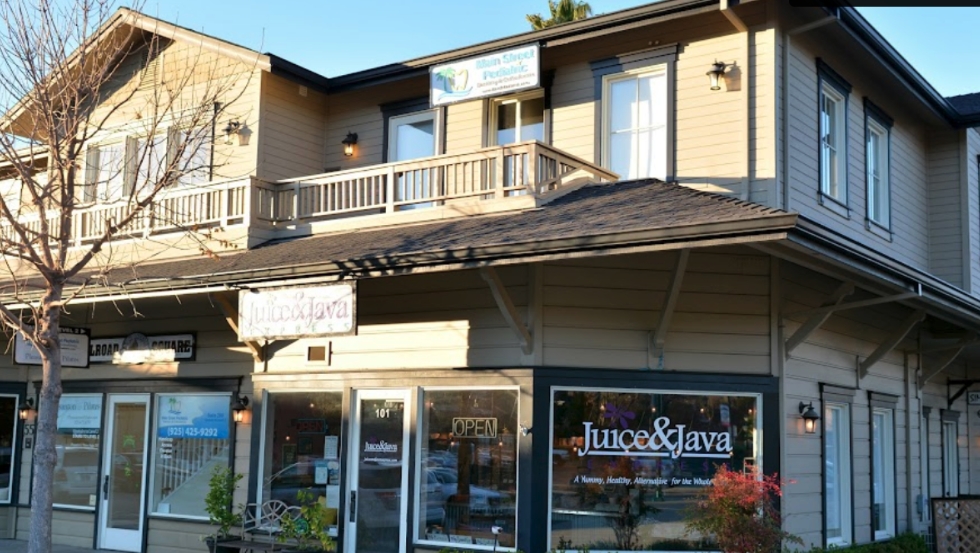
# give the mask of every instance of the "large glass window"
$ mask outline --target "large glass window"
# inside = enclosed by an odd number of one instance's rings
[[[825,508],[826,540],[828,545],[843,545],[851,542],[851,508],[852,504],[851,489],[850,428],[849,405],[825,402],[824,431]]]
[[[893,420],[893,409],[874,408],[872,415],[872,482],[873,490],[872,525],[876,540],[889,538],[895,536],[895,483],[894,466],[895,458]]]
[[[510,548],[515,546],[516,526],[516,496],[518,416],[518,391],[513,389],[481,390],[428,390],[424,391],[424,401],[421,416],[421,448],[419,472],[418,540],[430,542],[448,542],[493,548],[495,543],[492,527],[498,526],[502,529],[498,537],[500,547]]]
[[[0,503],[10,503],[12,495],[12,485],[13,471],[15,464],[15,443],[18,418],[18,397],[11,395],[0,396]]]
[[[890,222],[889,138],[889,128],[870,116],[867,120],[867,131],[866,154],[868,209],[867,217],[870,221],[888,229]]]
[[[64,394],[61,399],[57,418],[56,461],[53,489],[54,503],[58,505],[93,509],[96,503],[98,483],[103,398],[102,394]]]
[[[959,494],[959,470],[957,430],[957,422],[944,420],[942,424],[943,470],[944,497],[957,497]]]
[[[668,114],[666,65],[639,73],[628,73],[609,76],[604,79],[604,163],[622,179],[653,178],[665,179],[667,170],[667,124]]]
[[[710,485],[717,466],[724,464],[734,471],[761,464],[757,427],[758,396],[712,395],[644,390],[601,390],[557,389],[553,391],[550,546],[562,549],[621,550],[711,550],[713,546],[687,534],[684,521],[699,489]]]
[[[118,200],[123,197],[125,189],[126,142],[124,142],[94,146],[89,149],[86,161],[87,165],[86,182],[87,201],[109,202]]]
[[[175,132],[177,139],[174,148],[183,147],[182,151],[175,155],[180,156],[175,164],[175,168],[180,174],[178,180],[179,186],[192,187],[208,183],[211,179],[212,153],[210,132],[206,132],[204,129],[192,130],[183,130]]]
[[[846,205],[847,201],[846,174],[847,165],[846,160],[845,136],[846,130],[846,107],[845,96],[828,82],[824,81],[821,86],[819,127],[820,137],[820,190],[823,195]]]
[[[342,400],[342,392],[307,392],[287,393],[270,393],[267,400],[260,501],[273,499],[283,501],[290,505],[299,505],[301,492],[308,492],[312,500],[322,502],[331,512],[329,523],[335,527],[340,503],[340,491]]]
[[[544,116],[544,98],[541,91],[493,101],[493,126],[494,130],[493,143],[497,145],[504,145],[532,140],[545,141]]]
[[[220,466],[229,467],[231,452],[230,394],[160,394],[156,396],[155,421],[156,446],[152,463],[151,510],[157,514],[206,518],[204,499],[208,489],[208,482],[213,469]]]

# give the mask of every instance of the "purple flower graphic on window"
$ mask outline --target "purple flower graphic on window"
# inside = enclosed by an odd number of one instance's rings
[[[610,420],[611,424],[615,424],[617,420],[623,429],[627,429],[629,427],[630,421],[636,418],[635,413],[609,403],[606,403],[603,417]]]

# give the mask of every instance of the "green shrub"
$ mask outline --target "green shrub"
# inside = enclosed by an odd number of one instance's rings
[[[892,540],[852,546],[843,548],[832,547],[828,549],[817,547],[810,549],[808,553],[924,553],[929,553],[929,549],[923,536],[912,533],[907,533],[898,536]]]

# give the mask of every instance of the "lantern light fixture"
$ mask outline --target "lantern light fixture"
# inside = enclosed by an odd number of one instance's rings
[[[28,397],[19,409],[19,419],[26,421],[31,419],[36,411],[34,407],[34,400]]]
[[[239,394],[235,397],[233,407],[232,405],[233,418],[236,423],[240,423],[244,422],[246,414],[248,410],[249,401],[248,397],[242,394]]]
[[[345,138],[342,142],[344,149],[344,155],[348,157],[353,156],[354,152],[354,147],[357,143],[358,139],[358,133],[348,132]]]
[[[724,75],[729,64],[722,62],[716,61],[713,63],[712,68],[705,74],[709,77],[710,85],[710,90],[717,91],[721,89],[720,82]]]
[[[806,403],[801,401],[799,405],[799,411],[804,421],[804,427],[807,434],[814,434],[816,431],[816,423],[820,418],[820,417],[815,410],[812,402]]]

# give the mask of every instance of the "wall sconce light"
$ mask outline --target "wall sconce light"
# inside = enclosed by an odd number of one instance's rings
[[[808,403],[808,404],[801,401],[799,405],[799,411],[804,421],[804,425],[806,433],[813,434],[816,432],[816,423],[820,418],[820,417],[815,410],[812,402]]]
[[[348,132],[345,138],[342,142],[344,149],[344,155],[348,157],[352,156],[354,152],[354,147],[357,143],[358,139],[357,133]]]
[[[225,145],[233,145],[233,137],[237,138],[237,142],[239,146],[246,146],[248,145],[251,132],[245,124],[237,120],[230,120],[222,131],[225,136]]]
[[[36,412],[34,408],[34,400],[28,397],[19,409],[19,419],[25,421],[31,420]]]
[[[711,69],[705,74],[709,77],[710,85],[710,90],[717,91],[721,89],[720,82],[721,78],[725,75],[726,68],[730,65],[723,62],[715,61]]]
[[[233,417],[235,423],[243,423],[248,409],[249,401],[247,396],[240,394],[234,399],[234,403],[232,407]]]

